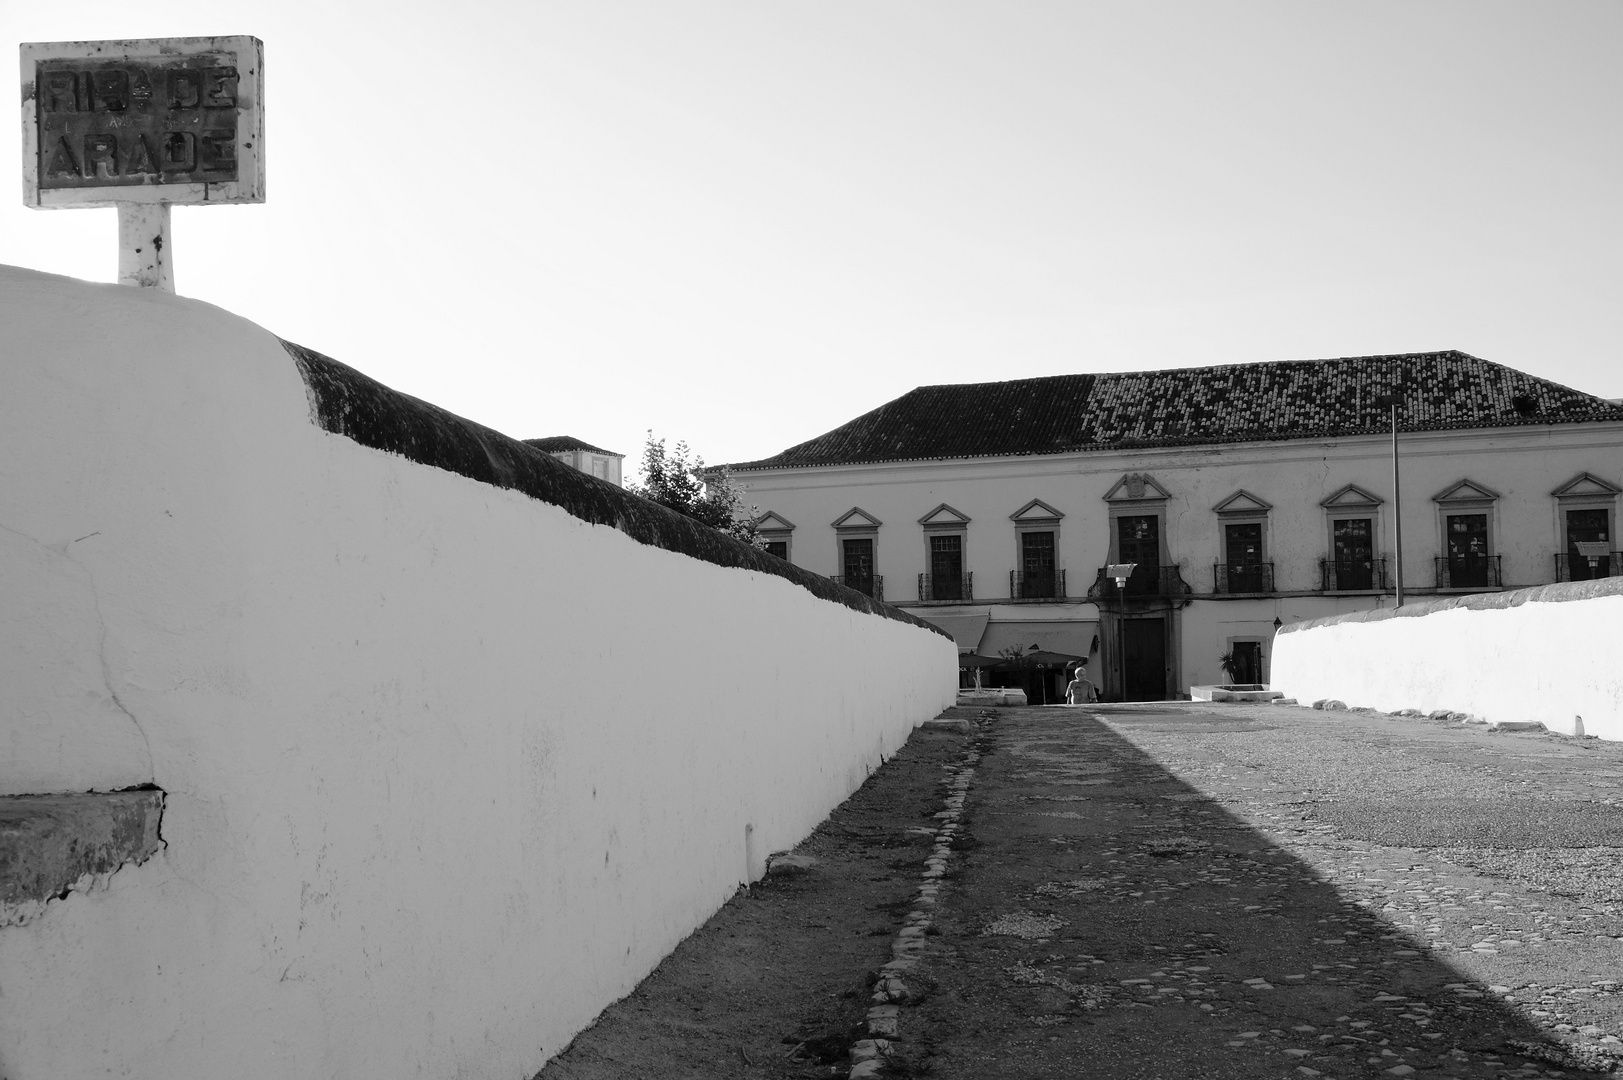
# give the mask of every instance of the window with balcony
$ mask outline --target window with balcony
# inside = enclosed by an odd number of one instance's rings
[[[841,542],[841,577],[842,583],[869,596],[875,596],[874,549],[874,539],[870,537],[843,538]]]
[[[1220,559],[1214,567],[1213,592],[1221,594],[1245,594],[1268,593],[1274,591],[1273,564],[1267,558],[1267,519],[1272,505],[1245,491],[1239,491],[1214,508],[1220,519]]]
[[[1497,588],[1502,585],[1499,556],[1494,551],[1496,493],[1468,479],[1459,481],[1434,497],[1438,510],[1441,535],[1440,551],[1436,559],[1436,587],[1443,590],[1482,589]]]
[[[1010,572],[1010,598],[1018,600],[1061,600],[1066,598],[1065,573],[1058,556],[1061,512],[1040,500],[1033,499],[1011,516],[1016,526],[1016,568]]]
[[[836,581],[875,599],[883,599],[883,579],[876,571],[877,534],[882,522],[858,507],[854,507],[834,522],[838,539],[840,564]]]
[[[1329,535],[1329,557],[1321,560],[1321,592],[1377,591],[1385,589],[1385,560],[1377,554],[1376,543],[1380,522],[1378,512],[1382,499],[1355,485],[1347,485],[1321,503],[1325,511]]]
[[[1131,473],[1123,476],[1105,495],[1110,515],[1110,540],[1109,563],[1132,563],[1136,566],[1126,583],[1125,594],[1129,596],[1164,596],[1190,592],[1171,559],[1166,528],[1166,506],[1170,497],[1167,491],[1149,474]],[[1106,578],[1102,567],[1091,593],[1115,596],[1117,592],[1114,581]]]
[[[968,516],[943,503],[920,519],[925,541],[925,571],[918,576],[918,597],[921,602],[961,602],[973,599],[971,576],[966,570],[966,557]]]
[[[1623,560],[1615,539],[1617,486],[1585,472],[1555,491],[1559,511],[1560,549],[1556,555],[1557,580],[1576,581],[1623,575]]]

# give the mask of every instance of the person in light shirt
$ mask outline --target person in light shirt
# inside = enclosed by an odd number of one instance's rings
[[[1066,689],[1066,700],[1068,704],[1079,705],[1099,701],[1098,689],[1088,678],[1086,665],[1082,662],[1074,669],[1073,676]]]

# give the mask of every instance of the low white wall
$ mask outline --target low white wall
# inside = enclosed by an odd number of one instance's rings
[[[1619,642],[1623,640],[1623,577],[1406,605],[1399,609],[1330,618],[1285,627],[1275,638],[1272,686],[1304,703],[1327,698],[1389,712],[1404,708],[1445,709],[1474,714],[1490,721],[1540,721],[1552,730],[1572,733],[1576,716],[1582,716],[1585,733],[1612,740],[1623,739],[1623,662],[1619,658]]]
[[[134,1077],[529,1076],[781,850],[799,841],[921,722],[954,702],[957,654],[949,637],[818,598],[788,580],[652,548],[544,502],[362,446],[313,425],[311,399],[291,359],[271,333],[208,305],[156,293],[0,269],[0,716],[0,794],[100,790],[152,782],[167,792],[161,853],[0,932],[0,1074],[14,1080],[112,1073]]]

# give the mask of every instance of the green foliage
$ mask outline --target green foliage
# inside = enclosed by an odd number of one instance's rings
[[[1241,666],[1241,663],[1231,650],[1221,655],[1218,661],[1219,665],[1227,675],[1231,682],[1235,681]]]
[[[643,453],[642,464],[643,484],[630,488],[634,493],[756,547],[764,547],[764,542],[758,535],[755,519],[757,508],[746,504],[741,493],[734,487],[725,468],[707,468],[702,458],[693,454],[685,441],[678,441],[673,450],[667,450],[665,438],[655,439],[650,429]]]

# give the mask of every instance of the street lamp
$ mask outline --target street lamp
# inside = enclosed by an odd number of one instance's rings
[[[1376,397],[1376,404],[1390,407],[1392,442],[1392,463],[1394,491],[1393,508],[1394,538],[1396,568],[1395,583],[1395,606],[1401,607],[1404,603],[1401,519],[1401,502],[1399,468],[1397,408],[1402,399],[1396,392]]]
[[[1105,569],[1106,576],[1113,578],[1122,601],[1121,608],[1118,614],[1118,642],[1117,661],[1121,699],[1125,701],[1125,634],[1124,630],[1125,594],[1126,582],[1136,568],[1136,563],[1108,564]]]

